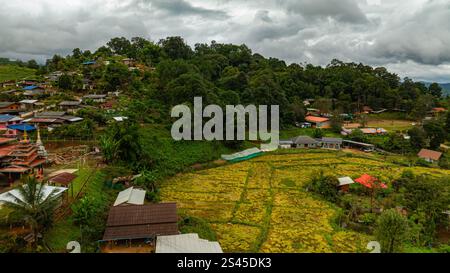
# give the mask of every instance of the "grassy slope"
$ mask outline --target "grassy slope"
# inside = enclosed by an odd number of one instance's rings
[[[220,142],[192,141],[175,141],[172,139],[168,130],[160,127],[146,126],[141,129],[143,148],[150,158],[154,163],[153,167],[157,173],[163,176],[167,176],[174,175],[185,170],[189,167],[197,163],[204,163],[219,159],[221,154],[231,153],[233,151],[225,147]]]
[[[45,240],[46,242],[54,252],[65,252],[66,244],[70,241],[80,241],[80,231],[79,227],[73,224],[71,216],[56,222],[53,227],[45,236]],[[83,189],[83,193],[91,196],[104,202],[110,202],[111,195],[109,191],[105,191],[103,187],[105,174],[97,170],[90,178],[87,184]],[[79,170],[78,176],[74,182],[74,191],[75,195],[80,190],[82,185],[93,171],[89,168]]]
[[[34,69],[27,68],[14,65],[0,65],[0,82],[6,81],[9,80],[18,80],[29,77],[34,77],[36,70]]]

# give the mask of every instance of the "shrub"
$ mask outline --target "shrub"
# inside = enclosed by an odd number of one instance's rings
[[[338,191],[337,187],[338,185],[338,181],[336,177],[330,176],[325,176],[323,172],[322,170],[317,177],[315,175],[307,186],[311,191],[321,195],[323,197],[328,201],[332,202],[336,202],[338,198]]]

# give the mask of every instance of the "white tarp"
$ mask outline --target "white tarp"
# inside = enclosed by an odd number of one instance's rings
[[[129,204],[138,205],[143,205],[144,203],[146,192],[147,191],[139,189],[135,189],[132,187],[120,192],[117,197],[115,201],[114,206],[117,206],[125,203]]]
[[[14,189],[7,192],[0,194],[0,204],[4,203],[5,201],[8,202],[16,203],[17,204],[16,198],[22,201],[24,201],[23,197],[18,189]],[[44,188],[42,189],[43,193],[42,196],[42,200],[44,200],[48,197],[53,193],[52,197],[56,197],[60,196],[63,192],[67,190],[67,188],[63,187],[57,187],[45,185],[43,185]]]
[[[198,234],[193,233],[191,234],[185,234],[165,236],[157,236],[156,247],[155,252],[158,253],[223,253],[222,249],[218,242],[211,242],[207,240],[201,239],[198,236]]]
[[[349,177],[340,177],[342,178],[338,178],[339,184],[339,186],[342,186],[351,184],[356,183]]]

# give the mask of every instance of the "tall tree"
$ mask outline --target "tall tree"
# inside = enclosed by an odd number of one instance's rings
[[[377,225],[375,233],[377,239],[381,246],[381,251],[384,253],[390,253],[399,252],[401,249],[405,239],[406,239],[408,228],[408,220],[395,209],[390,209],[383,212],[380,216],[377,221]]]
[[[38,235],[51,226],[53,222],[53,216],[57,205],[57,201],[55,197],[56,192],[55,190],[46,196],[44,189],[45,185],[42,183],[38,182],[35,176],[28,176],[23,181],[24,185],[16,189],[19,191],[20,198],[13,196],[14,201],[6,201],[5,205],[13,210],[30,228],[32,232],[34,241],[33,245],[36,249],[38,242]]]

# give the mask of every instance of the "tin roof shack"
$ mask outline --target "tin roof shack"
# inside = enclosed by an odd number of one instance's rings
[[[426,149],[420,149],[422,150],[418,153],[418,157],[421,158],[430,163],[437,163],[440,159],[443,153],[435,151]]]
[[[8,80],[6,81],[5,81],[1,83],[0,84],[1,87],[5,89],[7,88],[14,87],[18,87],[18,86],[15,80]]]
[[[185,234],[162,236],[158,236],[157,239],[155,253],[223,253],[221,246],[218,242],[213,242],[199,238],[198,234],[194,233]]]
[[[294,149],[295,148],[316,148],[320,146],[320,142],[308,136],[299,136],[292,139]]]
[[[308,116],[304,119],[308,122],[314,124],[314,127],[317,128],[329,128],[330,126],[330,120],[329,118],[313,116]]]
[[[280,140],[279,143],[278,147],[281,149],[288,149],[292,148],[294,144],[292,140]]]
[[[342,147],[342,138],[336,138],[324,137],[321,139],[322,147],[322,148],[331,149],[335,149],[340,150]]]
[[[356,183],[349,177],[342,177],[338,178],[339,183],[338,186],[339,190],[343,192],[347,192],[349,191],[349,187],[350,185]]]
[[[20,107],[19,103],[13,102],[0,102],[0,114],[18,114],[20,111]]]
[[[126,205],[143,205],[145,200],[146,192],[145,190],[137,189],[136,189],[132,187],[120,192],[117,197],[113,206]]]
[[[75,114],[81,107],[81,101],[63,101],[59,103],[59,106],[60,110],[65,111],[65,112]]]
[[[55,185],[64,187],[68,188],[73,181],[77,176],[77,175],[67,172],[62,172],[48,179],[48,183],[51,185]]]
[[[174,235],[179,234],[177,222],[177,208],[176,203],[160,203],[158,204],[139,205],[117,206],[112,206],[109,213],[103,238],[103,242],[108,242],[103,252],[114,252],[113,248],[120,242],[125,243],[130,246],[134,243],[139,243],[150,241],[154,243],[157,236],[164,235]]]

